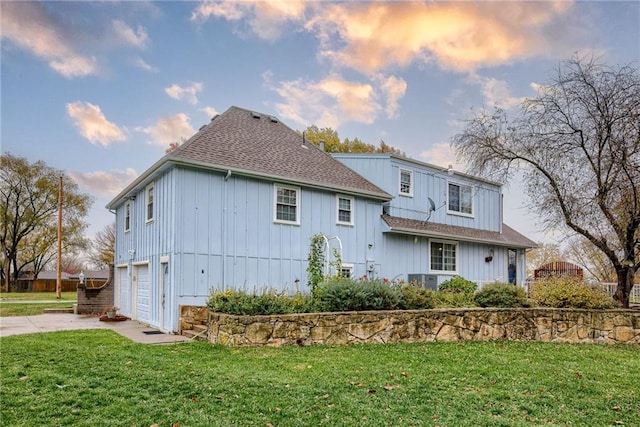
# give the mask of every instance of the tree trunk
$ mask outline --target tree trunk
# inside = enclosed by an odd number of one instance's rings
[[[618,278],[616,291],[614,295],[614,299],[624,308],[629,308],[630,302],[630,294],[633,286],[634,276],[634,268],[627,266],[621,267],[616,269]]]

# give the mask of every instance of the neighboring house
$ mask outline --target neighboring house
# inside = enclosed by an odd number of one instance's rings
[[[451,182],[472,186],[470,214],[466,186],[459,190],[457,203],[451,186],[447,210],[437,208],[426,222],[428,197],[442,204],[442,197],[430,190],[440,191],[437,167],[394,156],[340,155],[330,156],[272,116],[232,107],[212,121],[174,151],[163,157],[123,190],[107,207],[116,214],[115,277],[115,303],[122,313],[166,331],[178,331],[179,305],[204,305],[212,289],[238,288],[251,292],[274,288],[287,292],[307,291],[307,261],[312,235],[320,233],[328,237],[331,247],[342,248],[343,273],[358,277],[364,275],[408,280],[408,274],[428,274],[411,278],[444,280],[455,273],[476,281],[507,280],[509,260],[513,263],[517,282],[524,276],[524,249],[535,244],[502,224],[500,185],[454,173]],[[493,261],[484,261],[492,253]]]

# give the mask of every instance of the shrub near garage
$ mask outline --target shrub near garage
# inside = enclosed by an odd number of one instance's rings
[[[581,279],[554,277],[536,281],[532,286],[530,290],[530,296],[540,306],[560,308],[608,309],[614,306],[613,300],[602,290],[584,283]]]

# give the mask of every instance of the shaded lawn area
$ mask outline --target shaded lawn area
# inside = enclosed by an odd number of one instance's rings
[[[412,426],[578,426],[637,425],[640,415],[639,385],[640,348],[636,346],[609,346],[503,342],[481,343],[444,343],[303,347],[234,349],[197,342],[166,346],[152,346],[133,343],[109,330],[47,333],[0,338],[0,396],[2,425],[146,426],[178,424],[182,426]]]
[[[54,292],[14,292],[8,293],[2,292],[0,295],[0,317],[19,316],[27,316],[44,314],[46,308],[70,308],[77,300],[77,292],[65,292],[61,293],[61,297],[58,301]],[[24,303],[21,301],[30,301]]]

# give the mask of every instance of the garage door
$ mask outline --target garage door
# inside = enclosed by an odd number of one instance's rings
[[[148,265],[140,265],[136,267],[137,271],[137,284],[136,307],[136,318],[141,321],[149,321],[150,317],[150,281]]]
[[[118,267],[117,272],[119,295],[119,300],[115,302],[115,305],[119,307],[122,314],[131,315],[131,285],[129,281],[128,272],[127,267]]]

